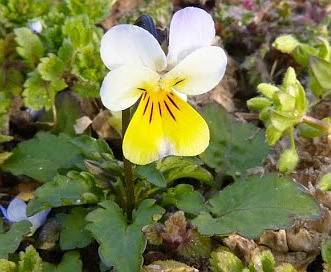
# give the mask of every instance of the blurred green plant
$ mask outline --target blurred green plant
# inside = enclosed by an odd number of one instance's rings
[[[18,272],[31,271],[40,272],[44,271],[51,272],[67,272],[71,271],[74,272],[78,272],[82,271],[82,262],[79,258],[78,252],[74,251],[69,251],[64,254],[61,261],[58,265],[50,264],[52,263],[43,262],[41,258],[35,248],[31,244],[25,250],[19,253],[19,260],[17,264],[15,262],[4,259],[0,259],[0,267],[1,271],[6,272]]]
[[[0,33],[0,65],[1,69],[0,78],[0,84],[2,91],[0,97],[0,102],[3,106],[1,111],[0,126],[1,131],[8,121],[9,109],[13,98],[22,95],[24,99],[24,106],[34,111],[44,109],[53,113],[53,121],[51,125],[56,126],[58,121],[55,101],[57,94],[61,91],[69,89],[84,97],[99,97],[100,83],[106,72],[105,68],[99,57],[94,57],[99,54],[99,42],[104,30],[94,25],[107,16],[112,1],[105,0],[96,2],[92,1],[85,1],[83,5],[81,1],[71,0],[59,2],[49,1],[27,0],[23,1],[11,0],[0,2],[0,17],[3,24]],[[1,141],[10,140],[10,136],[1,134]]]
[[[329,42],[330,38],[327,34],[327,30],[325,28],[325,35],[317,37],[314,41],[310,41],[309,43],[305,43],[301,42],[291,35],[286,35],[278,37],[273,43],[273,46],[278,50],[284,53],[288,53],[292,55],[297,63],[308,69],[309,79],[309,86],[313,94],[320,99],[316,103],[320,101],[331,94],[331,86],[330,82],[331,70],[331,50]]]
[[[254,91],[260,82],[280,82],[281,76],[289,65],[289,63],[293,63],[292,57],[287,57],[278,53],[276,50],[272,50],[272,44],[281,35],[286,37],[291,36],[294,40],[296,36],[300,41],[301,52],[306,51],[314,54],[323,46],[317,37],[330,41],[329,33],[331,18],[330,14],[324,10],[327,5],[324,1],[308,1],[277,0],[273,1],[222,1],[221,5],[215,7],[213,14],[215,19],[218,32],[221,37],[227,51],[239,64],[245,78],[243,89]],[[289,53],[288,49],[292,41],[286,41],[281,51]],[[316,92],[321,92],[320,87],[315,87]],[[250,3],[249,7],[244,4]],[[301,58],[306,57],[302,55]]]
[[[247,101],[247,104],[250,109],[259,111],[259,119],[265,123],[266,129],[266,139],[269,145],[274,145],[284,136],[289,136],[291,146],[281,154],[277,166],[280,172],[290,174],[295,168],[299,162],[299,158],[296,150],[294,136],[294,128],[300,124],[304,124],[301,128],[301,135],[308,137],[312,137],[326,135],[330,136],[331,132],[331,125],[329,121],[325,120],[319,120],[307,115],[308,106],[305,92],[301,84],[297,79],[293,68],[289,67],[284,77],[283,84],[279,86],[275,86],[271,84],[263,83],[259,84],[257,88],[262,96],[253,98]]]
[[[220,248],[212,253],[210,261],[211,265],[211,270],[214,272],[225,272],[229,271],[234,272],[256,272],[260,271],[267,272],[298,272],[290,263],[286,263],[276,266],[275,260],[273,254],[268,250],[257,253],[251,258],[255,260],[250,262],[246,269],[240,259],[226,248]]]

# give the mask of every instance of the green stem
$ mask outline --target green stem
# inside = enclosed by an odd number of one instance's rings
[[[294,128],[293,126],[289,128],[290,130],[290,137],[291,149],[296,150],[295,145],[294,132]]]
[[[127,218],[129,222],[132,220],[132,212],[135,207],[134,183],[133,176],[132,167],[132,163],[124,157],[123,161],[124,163],[124,171],[126,191],[126,206]],[[122,111],[122,134],[124,137],[127,128],[129,124],[131,116],[130,115],[130,108],[129,108]]]
[[[329,123],[325,122],[322,121],[313,117],[309,116],[304,116],[302,121],[307,124],[315,128],[325,132],[328,134],[331,134],[331,125]]]
[[[55,101],[52,105],[52,109],[53,119],[54,126],[58,125],[57,124],[57,120],[58,122],[57,117],[57,111]]]

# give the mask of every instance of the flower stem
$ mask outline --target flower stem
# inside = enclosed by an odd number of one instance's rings
[[[294,131],[294,127],[292,126],[289,128],[290,132],[290,137],[291,149],[295,151],[296,150],[295,146]]]
[[[310,125],[311,126],[322,131],[327,132],[325,133],[330,134],[331,132],[331,124],[328,123],[312,117],[310,116],[304,116],[303,118],[303,122]]]
[[[124,165],[124,169],[126,196],[126,204],[127,220],[130,222],[132,219],[132,212],[135,206],[134,184],[132,169],[132,163],[124,157],[123,159]],[[122,111],[122,135],[124,136],[130,121],[130,108],[129,108]]]

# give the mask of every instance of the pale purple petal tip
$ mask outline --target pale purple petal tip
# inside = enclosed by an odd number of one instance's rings
[[[46,209],[30,217],[28,217],[28,219],[32,224],[31,230],[35,230],[37,229],[44,224],[51,209]]]
[[[4,217],[8,220],[10,219],[8,219],[7,210],[1,205],[0,205],[0,209]]]
[[[202,47],[211,45],[215,35],[215,29],[214,22],[210,14],[202,9],[193,7],[187,7],[175,13],[172,19],[170,26],[169,39],[168,64],[168,68],[172,68],[192,52]]]
[[[27,220],[26,211],[26,203],[22,200],[18,198],[14,198],[10,203],[7,209],[7,219],[11,222],[19,222],[23,220]]]

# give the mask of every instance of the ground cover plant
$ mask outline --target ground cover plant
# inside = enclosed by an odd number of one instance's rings
[[[331,68],[330,37],[331,7],[328,1],[171,1],[77,1],[0,0],[0,144],[0,271],[327,271],[331,269],[330,215],[331,161],[330,82]]]

